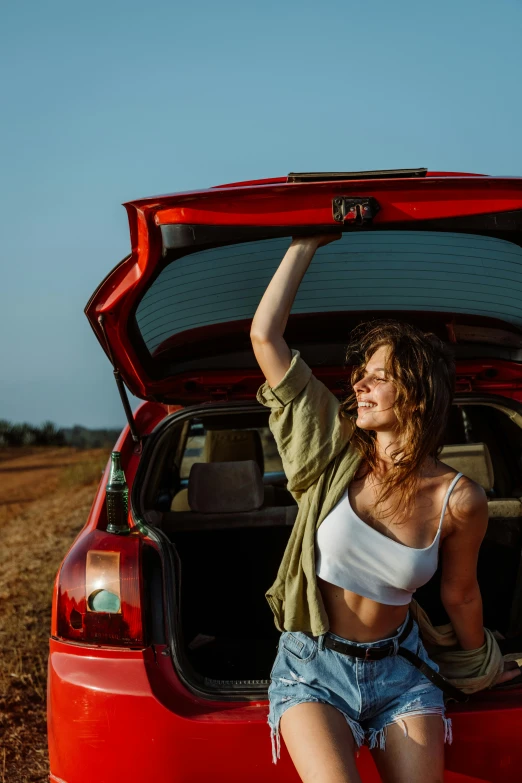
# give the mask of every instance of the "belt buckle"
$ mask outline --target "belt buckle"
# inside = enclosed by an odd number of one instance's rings
[[[371,656],[371,652],[372,652],[371,648],[367,647],[365,650],[364,661],[367,661],[372,659]]]

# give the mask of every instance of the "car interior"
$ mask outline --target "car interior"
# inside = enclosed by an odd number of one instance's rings
[[[166,432],[142,494],[143,516],[149,524],[159,527],[174,545],[179,559],[179,603],[183,654],[202,681],[219,682],[267,681],[279,636],[264,594],[274,579],[297,514],[297,504],[286,488],[286,480],[268,423],[268,411],[252,409],[251,414],[224,409],[221,414],[201,412]],[[499,635],[506,652],[522,648],[522,479],[522,416],[502,405],[468,401],[453,406],[439,459],[477,482],[487,492],[489,511],[488,531],[482,545],[478,565],[478,578],[482,593],[485,625]],[[449,622],[440,599],[440,566],[433,578],[414,595],[435,625]]]

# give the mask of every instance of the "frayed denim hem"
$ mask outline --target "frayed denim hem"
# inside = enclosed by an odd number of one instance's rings
[[[386,743],[386,728],[394,723],[398,723],[403,730],[404,736],[407,737],[408,735],[405,719],[411,717],[429,715],[440,715],[443,721],[444,727],[444,743],[451,744],[453,740],[452,725],[452,721],[443,714],[443,708],[427,708],[423,710],[411,711],[395,716],[392,720],[380,729],[369,728],[368,733],[368,744],[370,750],[377,748],[384,751]]]

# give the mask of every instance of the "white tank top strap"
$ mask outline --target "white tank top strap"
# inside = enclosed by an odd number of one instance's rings
[[[452,481],[445,496],[443,504],[442,509],[437,535],[439,534],[442,527],[443,520],[446,512],[449,499],[453,490],[457,483],[464,474],[459,472]]]

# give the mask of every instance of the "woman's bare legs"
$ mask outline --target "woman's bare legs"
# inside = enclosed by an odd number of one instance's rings
[[[354,737],[345,717],[333,706],[316,702],[309,702],[296,705],[286,710],[281,717],[280,728],[285,744],[303,783],[362,783],[355,763],[355,753],[356,747]]]
[[[444,723],[439,715],[418,715],[411,717],[405,717],[400,720],[406,725],[407,736],[405,736],[403,727],[398,723],[390,724],[386,730],[386,742],[384,750],[374,749],[371,753],[383,782],[390,783],[443,783],[444,773]]]

